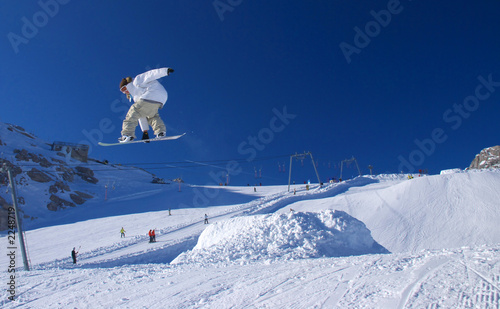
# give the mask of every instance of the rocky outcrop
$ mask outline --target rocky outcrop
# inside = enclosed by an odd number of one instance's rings
[[[8,204],[6,200],[0,196],[0,230],[4,230],[8,229],[9,211],[10,204]]]
[[[51,212],[79,206],[98,196],[100,188],[99,177],[116,168],[105,160],[97,160],[87,158],[88,145],[75,144],[64,142],[58,142],[48,143],[43,141],[19,126],[0,122],[0,168],[5,165],[11,172],[17,187],[17,194],[19,210],[24,218],[37,219],[29,213],[39,213],[41,217],[49,217],[53,215]],[[10,194],[8,173],[0,171],[0,231],[7,229],[8,208],[11,198]],[[97,169],[100,172],[93,172],[96,164],[108,165],[106,167]],[[86,163],[87,159],[94,163]],[[126,173],[118,173],[122,175]]]
[[[71,191],[71,190],[68,184],[65,183],[60,181],[56,181],[54,184],[49,187],[49,193],[54,194],[58,192],[64,193],[66,191]]]
[[[85,202],[89,199],[93,198],[93,196],[82,192],[76,191],[74,192],[77,194],[70,194],[70,198],[71,198],[73,202],[79,205],[83,204]]]
[[[500,146],[495,146],[493,147],[485,148],[476,156],[469,167],[471,169],[479,169],[496,168],[500,168]]]
[[[44,183],[52,181],[52,179],[50,176],[43,172],[35,168],[32,168],[32,170],[26,173],[33,181]]]
[[[22,173],[22,169],[18,166],[14,165],[9,161],[5,159],[0,158],[0,168],[4,166],[4,165],[11,170],[13,177],[15,177],[20,174]],[[6,177],[6,173],[5,173],[0,174],[5,176],[3,177]],[[3,184],[3,181],[2,182]]]
[[[94,173],[91,169],[84,167],[79,166],[75,168],[76,172],[76,174],[82,178],[84,180],[90,183],[95,184],[99,181],[98,179],[94,177]]]
[[[8,130],[12,132],[16,132],[21,134],[29,138],[34,139],[36,138],[30,134],[26,133],[24,128],[21,127],[16,125],[8,124]]]
[[[73,182],[74,178],[74,174],[75,174],[74,170],[70,168],[63,165],[57,166],[56,171],[60,173],[59,174],[62,179],[67,182]]]
[[[62,209],[64,209],[69,206],[70,207],[75,207],[75,204],[71,202],[65,200],[55,195],[51,195],[50,198],[51,201],[48,205],[47,203],[47,208],[52,211],[56,211]]]
[[[37,163],[41,166],[46,168],[52,166],[52,163],[51,163],[45,158],[41,155],[30,153],[26,150],[24,149],[20,150],[16,148],[13,152],[16,154],[15,158],[19,161],[31,161],[35,163]]]
[[[9,229],[12,225],[12,221],[15,217],[14,212],[12,208],[13,206],[9,203],[2,197],[0,195],[0,230],[5,230]],[[23,219],[32,219],[30,220],[36,219],[35,217],[31,217],[25,214],[24,213],[22,209],[18,208],[18,211],[20,215],[21,215]],[[18,204],[24,204],[24,199],[20,196],[19,199]],[[10,220],[11,222],[8,221]]]

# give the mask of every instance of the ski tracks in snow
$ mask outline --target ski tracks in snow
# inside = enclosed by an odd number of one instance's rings
[[[427,256],[425,264],[414,271],[415,280],[403,290],[399,304],[397,308],[425,308],[429,309],[440,308],[450,308],[460,304],[459,308],[500,308],[500,262],[498,258],[498,249],[487,249],[482,252],[479,259],[477,252],[470,256],[466,256],[470,249],[464,248],[461,254],[446,251],[431,253]],[[490,274],[490,278],[477,269],[481,269]],[[436,289],[442,293],[435,293]]]
[[[346,270],[351,269],[352,266],[340,266],[328,271],[308,273],[292,278],[287,278],[266,288],[265,290],[260,292],[257,299],[252,305],[258,308],[263,307],[271,307],[278,306],[282,308],[300,308],[304,306],[304,303],[308,303],[306,307],[311,307],[330,308],[336,304],[348,288],[350,280],[354,277],[354,273],[345,273]],[[306,301],[302,300],[299,304],[293,295],[308,290],[316,290],[316,296]],[[333,282],[332,277],[338,281],[337,285],[333,287],[325,287],[324,282],[326,281]],[[289,301],[283,301],[283,298],[289,299]],[[283,297],[283,295],[290,295],[290,297]]]
[[[402,309],[407,308],[407,305],[410,299],[416,292],[418,287],[420,289],[421,284],[426,281],[431,274],[436,271],[442,266],[450,261],[450,259],[442,256],[437,256],[439,257],[433,258],[428,261],[415,272],[416,280],[409,285],[404,289],[402,293],[401,300],[397,308]]]
[[[267,196],[247,204],[246,209],[243,213],[245,215],[266,214],[273,213],[294,203],[301,201],[321,199],[338,195],[344,193],[354,187],[359,187],[378,182],[378,180],[364,177],[359,177],[352,180],[348,180],[340,183],[328,184],[321,186],[313,186],[308,190],[302,189],[293,194],[293,192],[282,192]]]
[[[500,308],[500,264],[495,257],[498,256],[498,250],[493,251],[495,255],[488,258],[478,258],[477,253],[474,256],[467,258],[467,252],[463,252],[463,258],[459,260],[457,258],[457,262],[464,266],[467,279],[467,288],[462,291],[459,296],[459,301],[464,308],[474,308],[478,307],[485,308]],[[479,271],[475,268],[483,268],[491,274],[492,270],[497,271],[490,278],[482,273],[484,271]],[[470,265],[474,263],[474,267]],[[487,267],[485,269],[485,263]]]

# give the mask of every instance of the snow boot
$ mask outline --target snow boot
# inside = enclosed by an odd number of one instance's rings
[[[143,133],[142,140],[146,140],[150,139],[149,136],[148,131],[144,131]],[[148,143],[149,143],[149,141],[145,142]]]
[[[119,138],[118,139],[119,142],[122,143],[130,142],[130,141],[134,140],[134,137],[132,136],[127,136],[125,135]]]

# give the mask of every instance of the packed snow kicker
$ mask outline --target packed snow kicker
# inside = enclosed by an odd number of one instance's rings
[[[288,260],[323,257],[345,256],[387,252],[371,238],[370,232],[366,228],[364,224],[344,212],[328,210],[317,213],[298,213],[262,215],[236,218],[216,223],[210,226],[201,234],[197,244],[192,250],[182,254],[171,263],[199,263],[203,264],[226,261],[235,261],[241,263],[246,261],[267,260]]]
[[[40,219],[27,221],[26,236],[32,271],[23,271],[19,251],[16,256],[15,300],[11,302],[6,286],[0,301],[1,308],[465,308],[500,308],[500,233],[499,228],[500,170],[450,170],[442,174],[408,179],[407,175],[366,176],[324,186],[313,185],[308,191],[303,185],[295,185],[289,193],[286,186],[259,187],[256,193],[252,187],[209,187],[218,191],[217,197],[202,207],[175,207],[175,205],[190,205],[197,186],[184,185],[182,192],[178,192],[177,185],[154,185],[147,173],[133,170],[130,182],[116,177],[111,166],[103,166],[94,176],[101,181],[113,180],[115,187],[104,201],[103,193],[97,193],[92,184],[78,180],[94,197],[81,206],[53,212],[48,210],[35,212],[29,205],[42,185],[25,179],[19,190],[28,200],[25,209]],[[9,257],[5,255],[0,261],[3,282],[8,283]],[[156,242],[149,243],[148,230],[156,230]],[[29,148],[31,154],[44,145],[40,143]],[[8,239],[4,232],[0,241],[7,247]],[[72,262],[71,251],[76,248],[76,265]],[[16,144],[2,136],[2,144]],[[48,159],[49,150],[41,150]],[[210,224],[203,224],[206,214]],[[122,227],[126,232],[123,238],[120,232]],[[142,212],[137,214],[138,203]],[[8,201],[8,194],[2,195]]]

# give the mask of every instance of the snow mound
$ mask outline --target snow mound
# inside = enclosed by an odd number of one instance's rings
[[[440,175],[447,175],[449,174],[462,173],[466,171],[462,171],[464,170],[457,168],[453,168],[455,169],[451,169],[441,170]]]
[[[328,208],[345,211],[365,223],[376,241],[393,253],[416,252],[427,249],[434,250],[475,246],[479,244],[483,245],[496,245],[500,243],[500,230],[498,226],[500,219],[499,203],[500,199],[500,169],[492,170],[475,170],[414,178],[398,182],[382,181],[361,187],[351,187],[347,192],[312,203],[308,201],[299,201],[286,206],[299,211],[320,211]]]
[[[178,256],[171,264],[192,263],[207,264],[221,262],[234,262],[242,264],[258,260],[263,261],[288,260],[312,258],[349,256],[376,253],[389,253],[386,249],[381,246],[371,237],[371,233],[362,222],[342,211],[327,210],[317,213],[305,212],[282,214],[273,214],[234,218],[229,220],[215,223],[207,227],[200,236],[197,244],[193,249]]]

